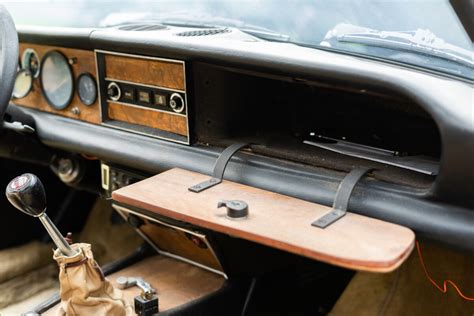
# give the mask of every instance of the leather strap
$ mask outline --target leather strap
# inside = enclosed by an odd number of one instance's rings
[[[234,154],[244,147],[248,146],[248,143],[235,143],[224,150],[219,156],[215,164],[213,169],[212,178],[203,182],[199,183],[188,188],[189,191],[193,192],[198,193],[216,185],[222,182],[226,166]]]
[[[371,168],[360,167],[352,170],[341,182],[336,193],[335,199],[333,204],[333,208],[331,212],[324,215],[318,219],[314,221],[311,225],[321,228],[325,228],[341,218],[346,214],[350,198],[353,190],[356,185],[363,176],[370,171],[374,169]]]

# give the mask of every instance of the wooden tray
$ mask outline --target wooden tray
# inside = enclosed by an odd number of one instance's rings
[[[157,175],[113,192],[112,197],[117,202],[143,209],[168,217],[220,232],[321,261],[350,269],[378,272],[389,272],[401,265],[413,249],[415,236],[411,230],[402,226],[352,213],[350,213],[324,230],[310,225],[313,221],[332,209],[329,207],[240,184],[224,180],[222,183],[200,193],[188,192],[188,187],[209,179],[210,176],[176,168]],[[236,199],[246,201],[249,206],[249,217],[244,220],[232,220],[226,217],[225,208],[217,209],[217,202],[222,199],[229,200]]]

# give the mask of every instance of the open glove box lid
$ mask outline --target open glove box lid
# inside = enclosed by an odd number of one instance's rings
[[[409,229],[399,225],[351,213],[324,229],[311,226],[312,221],[332,210],[329,207],[225,180],[217,185],[199,193],[188,191],[189,187],[209,179],[209,176],[181,169],[175,168],[113,192],[112,197],[116,202],[209,229],[335,265],[351,269],[378,272],[389,272],[401,265],[411,252],[414,246],[415,234]],[[219,200],[244,200],[249,206],[249,216],[241,221],[227,218],[225,209],[216,207]]]

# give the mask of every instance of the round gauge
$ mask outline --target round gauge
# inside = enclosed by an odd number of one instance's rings
[[[97,87],[95,79],[88,73],[83,73],[78,77],[77,84],[77,92],[81,101],[86,105],[88,106],[93,104],[96,100],[97,96]]]
[[[13,98],[19,99],[27,96],[31,90],[32,89],[33,79],[31,74],[28,70],[22,69],[17,72],[13,92],[12,94]]]
[[[68,106],[73,96],[74,88],[74,78],[71,69],[65,56],[56,51],[51,51],[45,55],[42,63],[40,75],[41,85],[43,92],[43,94],[48,102],[54,109],[61,110]]]
[[[40,60],[37,53],[32,49],[26,49],[23,54],[22,56],[21,63],[21,67],[24,69],[29,70],[34,78],[38,78],[40,71]]]

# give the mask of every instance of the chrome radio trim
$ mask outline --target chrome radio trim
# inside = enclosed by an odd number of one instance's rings
[[[137,134],[149,137],[173,142],[186,145],[190,145],[191,141],[189,122],[189,111],[187,93],[186,62],[182,60],[164,58],[142,55],[123,53],[98,49],[94,49],[94,53],[96,70],[96,76],[98,84],[98,91],[100,124],[107,127]],[[129,106],[166,113],[168,114],[186,117],[186,131],[187,129],[186,141],[182,141],[174,139],[168,137],[158,136],[127,128],[115,126],[104,121],[104,117],[102,99],[102,81],[110,81],[112,80],[118,82],[151,88],[154,88],[183,93],[185,102],[185,108],[186,114],[177,113],[173,111],[165,111],[133,104],[130,104],[117,101],[111,101],[119,104]],[[172,89],[162,87],[131,82],[122,80],[118,80],[106,77],[102,78],[100,76],[98,58],[99,53],[104,55],[108,54],[113,55],[129,57],[141,59],[162,61],[166,62],[170,62],[182,65],[184,81],[184,90]]]

